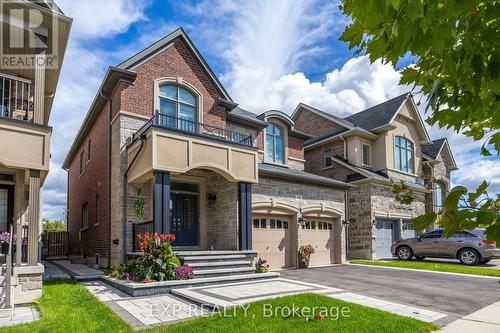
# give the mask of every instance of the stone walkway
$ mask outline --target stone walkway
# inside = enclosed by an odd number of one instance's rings
[[[43,277],[43,281],[46,281],[52,279],[70,279],[71,277],[66,273],[50,262],[48,261],[44,261],[43,263],[45,268],[44,270]]]
[[[73,278],[77,280],[85,280],[98,279],[104,275],[103,271],[91,268],[85,265],[81,264],[73,264],[68,260],[55,260],[50,262],[68,274]]]
[[[366,296],[345,292],[343,290],[304,282],[284,279],[274,279],[260,282],[227,284],[218,286],[208,286],[178,289],[174,289],[172,294],[143,297],[132,297],[100,281],[81,282],[88,290],[117,313],[123,319],[128,322],[136,329],[159,326],[176,322],[186,319],[208,314],[215,310],[236,306],[266,299],[302,293],[315,293],[338,299],[379,309],[403,316],[409,317],[428,322],[434,322],[442,325],[441,320],[447,316],[446,314]]]
[[[0,327],[12,326],[15,325],[29,323],[40,319],[40,314],[35,308],[31,308],[26,306],[19,307],[15,307],[13,313],[11,309],[0,309]]]

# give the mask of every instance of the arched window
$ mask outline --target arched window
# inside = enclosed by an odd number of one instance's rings
[[[164,126],[173,127],[188,131],[194,132],[196,129],[195,123],[197,120],[197,98],[189,91],[177,85],[170,84],[167,84],[159,86],[159,121]]]
[[[268,161],[278,163],[284,163],[284,130],[280,126],[270,123],[265,130],[265,160]]]
[[[413,174],[414,172],[414,144],[409,140],[405,138],[400,136],[395,136],[395,148],[394,146],[395,153],[395,167],[397,170]]]

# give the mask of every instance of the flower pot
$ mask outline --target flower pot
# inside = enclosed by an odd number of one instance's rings
[[[299,255],[299,268],[302,269],[308,268],[310,259],[310,255]]]

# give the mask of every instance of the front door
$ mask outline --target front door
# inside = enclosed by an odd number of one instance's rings
[[[198,231],[199,227],[198,218],[198,197],[196,194],[176,193],[171,193],[172,207],[172,226],[171,231],[176,237],[176,241],[172,244],[177,247],[198,246]]]
[[[9,228],[13,221],[13,206],[14,200],[13,193],[14,193],[12,185],[0,185],[0,232],[10,231]]]

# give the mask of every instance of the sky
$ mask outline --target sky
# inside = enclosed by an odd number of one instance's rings
[[[60,167],[96,93],[108,66],[116,65],[179,27],[184,28],[234,100],[244,108],[257,113],[277,108],[291,115],[297,103],[302,102],[343,117],[384,101],[407,91],[408,87],[398,86],[400,74],[391,66],[376,62],[371,64],[365,56],[357,57],[339,37],[350,19],[340,13],[337,2],[318,0],[299,1],[265,0],[241,1],[231,0],[181,1],[159,0],[55,0],[65,14],[73,18],[73,24],[50,120],[53,131],[50,172],[43,189],[43,216],[52,219],[61,218],[66,208],[67,173]],[[500,192],[500,163],[497,157],[483,158],[479,152],[480,143],[448,130],[428,127],[431,139],[448,138],[460,169],[452,173],[452,183],[475,187],[484,179],[490,182],[491,192]],[[397,70],[412,63],[410,57],[398,62]]]

